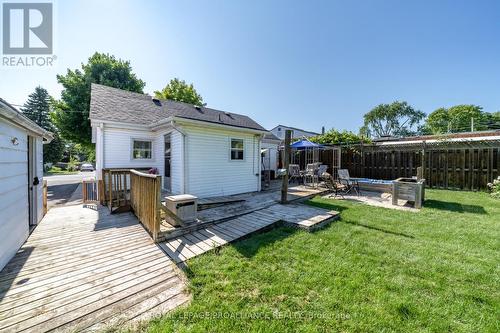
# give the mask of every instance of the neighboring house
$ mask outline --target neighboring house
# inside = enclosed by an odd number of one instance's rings
[[[256,122],[246,116],[168,100],[160,100],[144,94],[130,92],[92,83],[91,94],[90,113],[93,141],[96,145],[96,171],[99,179],[103,168],[158,168],[164,190],[177,194],[189,193],[201,197],[228,195],[256,191],[260,191],[261,156],[261,139],[268,132]]]
[[[263,136],[261,144],[262,152],[262,170],[272,170],[274,175],[278,167],[278,160],[279,148],[281,141],[280,139],[270,132]]]
[[[31,121],[6,102],[0,98],[0,210],[1,214],[0,223],[0,270],[8,263],[28,237],[30,229],[38,223],[43,217],[43,194],[42,190],[43,170],[43,143],[52,141],[52,134]]]
[[[305,137],[307,137],[305,138],[316,136],[321,134],[319,133],[304,130],[297,128],[282,125],[278,125],[269,131],[281,140],[285,140],[285,131],[287,130],[291,130],[292,132],[292,139],[299,139]]]

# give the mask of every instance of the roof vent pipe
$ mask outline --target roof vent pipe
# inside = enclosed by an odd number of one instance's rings
[[[158,98],[152,97],[152,99],[153,103],[159,106],[161,106],[161,102]]]

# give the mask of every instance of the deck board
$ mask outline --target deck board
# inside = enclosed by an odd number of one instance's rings
[[[329,222],[338,218],[339,213],[334,211],[328,211],[324,209],[298,204],[282,205],[277,204],[243,215],[237,215],[232,219],[218,223],[209,226],[181,236],[174,239],[170,239],[161,243],[163,248],[174,249],[167,254],[178,263],[183,262],[200,254],[211,250],[216,247],[232,242],[253,233],[266,228],[280,221],[292,226],[309,230],[313,230],[320,227]],[[185,251],[197,245],[197,251]]]
[[[175,264],[153,241],[131,213],[111,215],[106,208],[91,209],[80,206],[68,206],[51,209],[20,250],[0,273],[0,332],[45,332],[51,330],[60,331],[101,330],[112,324],[130,324],[139,318],[146,319],[173,309],[189,300],[189,296],[185,291],[185,282]],[[192,256],[204,252],[206,248],[196,244],[196,239],[184,237],[184,241],[194,250]]]

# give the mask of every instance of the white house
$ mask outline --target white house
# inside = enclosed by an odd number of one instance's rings
[[[163,189],[174,194],[188,193],[201,197],[207,197],[259,191],[261,186],[260,176],[261,170],[261,139],[268,132],[256,122],[246,116],[168,100],[160,100],[147,95],[126,91],[93,83],[91,90],[90,117],[93,135],[93,141],[96,145],[96,172],[100,179],[102,168],[157,168],[162,178]]]
[[[313,132],[293,127],[281,125],[278,125],[269,131],[281,140],[285,140],[285,131],[287,130],[291,130],[292,132],[292,139],[299,139],[305,137],[307,137],[305,138],[316,136],[321,134],[319,133]]]
[[[1,214],[0,221],[0,270],[4,267],[26,240],[30,231],[43,217],[43,199],[42,195],[43,165],[43,143],[52,141],[52,134],[48,132],[24,116],[0,97],[0,210]]]

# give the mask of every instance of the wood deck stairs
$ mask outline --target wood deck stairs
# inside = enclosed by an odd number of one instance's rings
[[[322,228],[332,221],[339,219],[339,213],[335,211],[331,211],[301,204],[290,204],[286,205],[276,204],[271,206],[232,218],[207,225],[192,231],[183,233],[159,243],[159,245],[169,257],[179,264],[196,256],[215,249],[216,248],[258,232],[267,230],[277,225],[284,225],[299,228],[308,231],[313,231]]]

